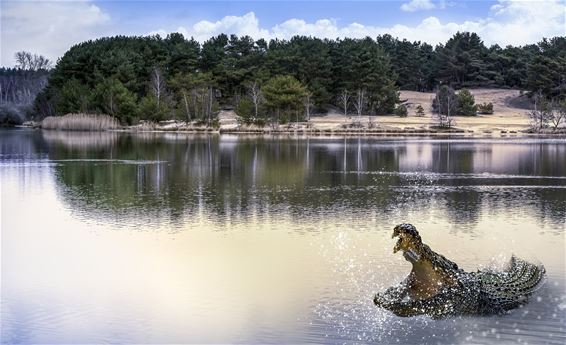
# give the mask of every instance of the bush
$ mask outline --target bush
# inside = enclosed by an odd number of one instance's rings
[[[395,114],[396,115],[400,117],[407,117],[408,115],[408,111],[406,106],[402,104],[396,107],[394,112]]]
[[[252,102],[252,101],[247,98],[242,98],[238,103],[235,110],[237,115],[242,118],[244,122],[253,120],[254,114],[254,106]]]
[[[486,103],[480,104],[478,106],[478,112],[481,114],[494,114],[493,105],[490,101],[490,103]]]
[[[416,115],[418,117],[424,117],[425,115],[424,108],[419,104],[416,108],[415,116]]]
[[[477,105],[475,105],[475,99],[469,90],[465,89],[461,89],[457,96],[458,100],[457,114],[462,115],[471,116],[476,115],[477,111]]]
[[[147,96],[142,98],[139,106],[139,112],[141,119],[157,122],[168,119],[170,116],[170,112],[168,107],[166,103],[162,101],[158,105],[156,97],[151,96]]]
[[[21,109],[15,106],[1,105],[0,108],[0,126],[13,126],[22,124],[24,120]]]

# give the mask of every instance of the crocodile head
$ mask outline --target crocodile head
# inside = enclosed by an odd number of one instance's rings
[[[400,249],[402,251],[404,256],[408,261],[413,262],[418,261],[420,258],[421,254],[420,254],[422,246],[422,240],[416,228],[412,225],[407,223],[403,223],[396,226],[394,229],[392,237],[393,238],[397,237],[398,239],[393,249],[393,253],[397,253]]]
[[[402,251],[404,258],[412,264],[412,268],[411,272],[403,284],[406,284],[407,291],[410,298],[418,300],[430,298],[435,295],[441,290],[443,286],[449,286],[455,284],[455,279],[445,268],[443,262],[449,262],[447,259],[431,251],[429,247],[424,244],[416,228],[413,225],[406,223],[395,226],[392,237],[398,239],[393,249],[394,253]],[[456,265],[450,262],[456,269]]]

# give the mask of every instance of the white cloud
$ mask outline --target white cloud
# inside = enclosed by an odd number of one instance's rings
[[[202,42],[211,37],[220,33],[243,35],[248,35],[254,38],[279,38],[288,39],[295,35],[303,35],[327,38],[349,37],[353,38],[374,37],[378,35],[388,33],[395,37],[426,42],[433,44],[444,43],[458,31],[469,31],[478,33],[487,45],[495,44],[506,45],[520,45],[539,42],[543,37],[550,37],[566,35],[565,16],[566,7],[563,0],[528,1],[520,0],[500,0],[497,4],[493,6],[486,18],[461,22],[444,22],[433,16],[424,19],[416,25],[412,26],[398,24],[386,27],[359,24],[355,22],[344,26],[339,26],[336,20],[330,19],[321,19],[310,23],[300,19],[294,18],[276,25],[269,29],[261,28],[258,19],[254,13],[250,12],[242,16],[228,16],[216,22],[202,21],[195,24],[189,29],[182,27],[176,29],[187,37],[192,36]],[[154,32],[164,35],[168,32],[161,29]]]
[[[421,10],[430,10],[435,8],[436,6],[430,1],[432,0],[411,0],[410,2],[402,4],[400,8],[402,10],[408,12],[413,12]]]
[[[259,20],[252,11],[242,16],[227,16],[218,21],[214,22],[204,20],[196,23],[189,29],[182,27],[178,27],[176,31],[182,34],[186,37],[193,37],[197,40],[203,42],[211,37],[222,33],[231,34],[235,34],[239,36],[248,35],[257,39],[270,37],[268,30],[259,28]],[[159,29],[148,33],[151,35],[158,34],[163,37],[167,35],[167,31],[163,29]]]
[[[527,1],[521,0],[499,0],[497,4],[492,6],[485,18],[459,22],[444,22],[436,17],[431,16],[414,25],[371,26],[354,22],[341,25],[334,19],[320,19],[311,23],[299,18],[292,18],[269,28],[261,27],[259,20],[253,12],[238,16],[227,16],[217,21],[200,21],[191,26],[182,26],[174,30],[188,37],[192,36],[201,42],[221,33],[241,35],[248,35],[256,39],[289,38],[295,35],[306,35],[324,38],[350,37],[355,38],[372,37],[387,33],[397,37],[427,42],[432,44],[443,43],[458,31],[472,31],[478,33],[487,44],[518,45],[538,42],[544,37],[562,36],[566,34],[565,12],[566,8],[564,0]],[[89,0],[80,1],[44,1],[40,2],[22,1],[1,1],[0,66],[13,66],[15,51],[26,50],[45,55],[54,60],[59,57],[74,44],[110,34],[110,16]],[[171,31],[162,28],[149,33],[164,36]],[[422,5],[423,1],[413,0],[406,5],[418,3]],[[437,3],[437,7],[442,7],[443,1]]]
[[[45,55],[54,61],[73,45],[82,41],[102,36],[106,33],[101,29],[110,19],[109,15],[89,1],[60,1],[48,2],[20,1],[2,1],[1,5],[0,66],[14,66],[14,52],[25,50]]]

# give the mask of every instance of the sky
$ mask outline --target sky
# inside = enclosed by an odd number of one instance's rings
[[[0,66],[14,66],[14,52],[24,50],[43,55],[55,61],[73,45],[86,40],[115,35],[165,35],[172,32],[179,32],[187,37],[192,36],[201,42],[220,33],[248,35],[256,39],[289,38],[295,35],[305,35],[326,38],[349,37],[358,38],[388,33],[396,37],[413,41],[423,41],[434,45],[443,43],[458,31],[472,31],[478,33],[487,45],[498,44],[502,46],[536,43],[544,37],[566,36],[566,0],[397,0],[363,1],[198,1],[81,0],[77,1],[61,0],[55,1],[1,0],[0,5]]]

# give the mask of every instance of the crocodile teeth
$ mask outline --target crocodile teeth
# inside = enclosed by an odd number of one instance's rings
[[[395,253],[401,249],[402,238],[399,238],[393,249],[393,253]]]

